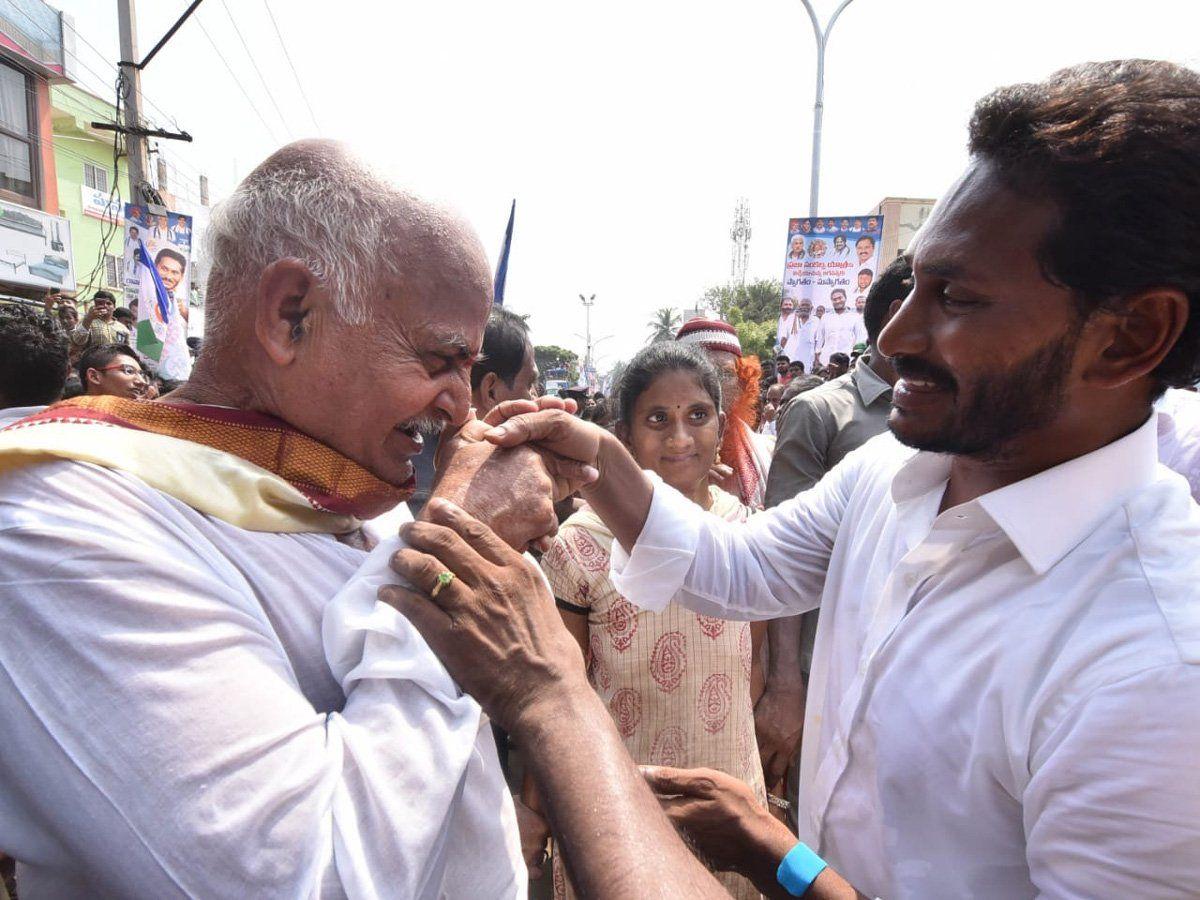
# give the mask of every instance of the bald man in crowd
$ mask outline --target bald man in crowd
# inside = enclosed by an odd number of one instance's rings
[[[470,376],[491,304],[491,274],[479,241],[463,222],[381,180],[333,143],[307,142],[286,146],[257,168],[213,215],[206,345],[190,382],[161,403],[98,395],[64,402],[0,434],[0,722],[0,769],[6,789],[0,807],[0,849],[17,859],[21,895],[29,897],[138,896],[523,896],[525,881],[512,808],[486,722],[403,619],[321,622],[328,603],[366,557],[360,523],[400,504],[412,489],[411,458],[421,449],[420,431],[465,423],[470,405]],[[493,447],[462,438],[448,449],[437,492],[477,512],[522,550],[555,528],[551,480],[533,451],[510,477]],[[403,674],[367,675],[356,667],[366,648],[382,641],[399,645]]]

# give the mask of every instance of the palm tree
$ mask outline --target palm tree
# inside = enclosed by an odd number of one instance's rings
[[[651,333],[648,343],[673,340],[680,323],[680,314],[672,308],[664,307],[655,311],[654,318],[648,323]]]

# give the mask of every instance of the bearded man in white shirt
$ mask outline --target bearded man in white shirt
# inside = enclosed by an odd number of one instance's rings
[[[843,353],[849,356],[855,344],[866,341],[866,331],[860,314],[847,308],[847,294],[843,288],[834,288],[830,294],[832,310],[821,319],[820,344],[815,348],[814,361],[816,365],[826,364],[834,353]]]
[[[878,339],[898,372],[890,430],[851,454],[811,490],[738,526],[695,515],[685,500],[641,471],[614,437],[558,411],[516,415],[486,437],[506,447],[527,441],[603,473],[582,493],[618,539],[613,578],[631,602],[656,610],[672,599],[704,615],[761,619],[821,607],[805,725],[798,801],[801,846],[749,807],[689,795],[660,772],[652,777],[673,817],[711,857],[752,872],[788,874],[788,894],[831,898],[820,883],[834,868],[862,893],[891,898],[1200,897],[1200,791],[1195,748],[1200,745],[1200,514],[1183,478],[1158,464],[1154,399],[1166,388],[1195,382],[1200,362],[1200,74],[1168,63],[1134,60],[1080,65],[1037,83],[1000,89],[979,102],[971,122],[969,168],[938,204],[912,246],[915,287]],[[530,601],[530,577],[516,559],[437,603],[403,590],[387,594],[461,670],[487,639],[472,636],[471,620],[500,621]],[[530,657],[520,690],[561,707],[583,689],[535,674],[557,655],[544,637],[523,643]],[[1124,234],[1129,216],[1166,222],[1179,240],[1166,245]],[[427,593],[435,563],[418,553],[396,562]],[[445,530],[423,534],[414,547],[451,560]],[[504,702],[478,677],[468,684],[491,704]]]

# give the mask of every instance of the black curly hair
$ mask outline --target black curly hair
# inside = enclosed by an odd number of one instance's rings
[[[1120,309],[1123,299],[1143,289],[1163,287],[1184,291],[1189,301],[1189,319],[1177,342],[1153,373],[1161,388],[1190,385],[1200,379],[1200,73],[1168,62],[1131,59],[1078,65],[1059,71],[1040,83],[1011,85],[997,90],[977,103],[970,124],[969,151],[995,164],[1006,185],[1025,195],[1051,198],[1061,209],[1060,220],[1038,250],[1041,267],[1048,280],[1072,291],[1083,316],[1100,309]]]
[[[0,408],[44,405],[60,400],[68,374],[69,342],[57,323],[43,313],[25,310],[16,306],[0,306]]]

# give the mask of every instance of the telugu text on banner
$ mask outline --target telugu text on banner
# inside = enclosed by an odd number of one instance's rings
[[[806,372],[811,372],[815,364],[825,365],[833,353],[852,354],[855,345],[867,341],[862,316],[867,294],[879,271],[879,252],[883,223],[883,216],[849,216],[789,219],[782,300],[776,340],[777,351],[804,364]]]

